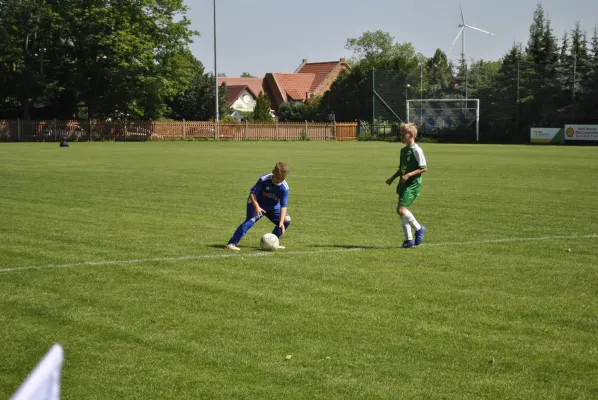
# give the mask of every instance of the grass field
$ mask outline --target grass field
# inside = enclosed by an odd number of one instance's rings
[[[397,169],[399,143],[273,142],[261,143],[165,142],[159,143],[76,143],[63,150],[56,144],[4,144],[0,146],[0,398],[8,398],[54,342],[64,345],[63,394],[64,399],[332,399],[598,399],[598,148],[423,144],[430,171],[425,175],[422,194],[411,209],[428,230],[424,245],[414,249],[396,249],[403,239],[395,207],[395,191],[383,183]],[[241,243],[241,253],[230,253],[222,248],[243,217],[248,189],[281,158],[291,164],[289,212],[294,220],[282,242],[287,249],[269,254],[258,250],[259,237],[273,228],[269,221],[260,221]]]

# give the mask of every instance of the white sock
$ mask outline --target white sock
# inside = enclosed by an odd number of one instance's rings
[[[420,230],[421,228],[421,226],[417,221],[413,215],[409,210],[407,210],[405,216],[404,216],[414,229],[416,231]]]
[[[401,217],[402,225],[402,227],[404,234],[406,240],[413,240],[413,238],[410,224],[406,215]]]

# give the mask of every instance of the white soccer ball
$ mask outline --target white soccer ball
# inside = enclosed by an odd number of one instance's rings
[[[262,237],[260,243],[261,248],[264,250],[269,250],[267,251],[275,250],[278,248],[279,244],[279,240],[277,236],[271,233],[265,233]]]

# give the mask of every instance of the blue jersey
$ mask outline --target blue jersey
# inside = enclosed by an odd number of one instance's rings
[[[284,180],[280,185],[276,185],[272,180],[272,173],[260,177],[255,185],[251,188],[250,193],[253,193],[256,197],[258,204],[263,208],[287,207],[289,188],[288,184]],[[248,203],[250,203],[251,199],[248,199]]]

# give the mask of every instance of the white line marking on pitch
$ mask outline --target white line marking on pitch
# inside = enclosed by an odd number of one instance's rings
[[[262,257],[274,254],[273,252],[254,252],[252,253],[236,253],[170,257],[165,257],[125,260],[117,260],[95,261],[66,264],[51,264],[32,266],[18,266],[1,268],[0,272],[20,271],[25,270],[76,267],[105,265],[134,264],[163,261],[169,262],[176,261],[247,257]],[[590,235],[566,236],[550,236],[530,238],[510,238],[460,242],[425,243],[422,247],[457,245],[471,245],[497,243],[508,243],[525,241],[532,242],[537,242],[550,240],[569,239],[589,239],[598,238],[598,234]],[[280,255],[305,255],[323,253],[345,252],[386,249],[396,248],[395,246],[391,247],[386,246],[374,247],[356,247],[352,248],[334,249],[303,251],[286,251],[276,252]]]

